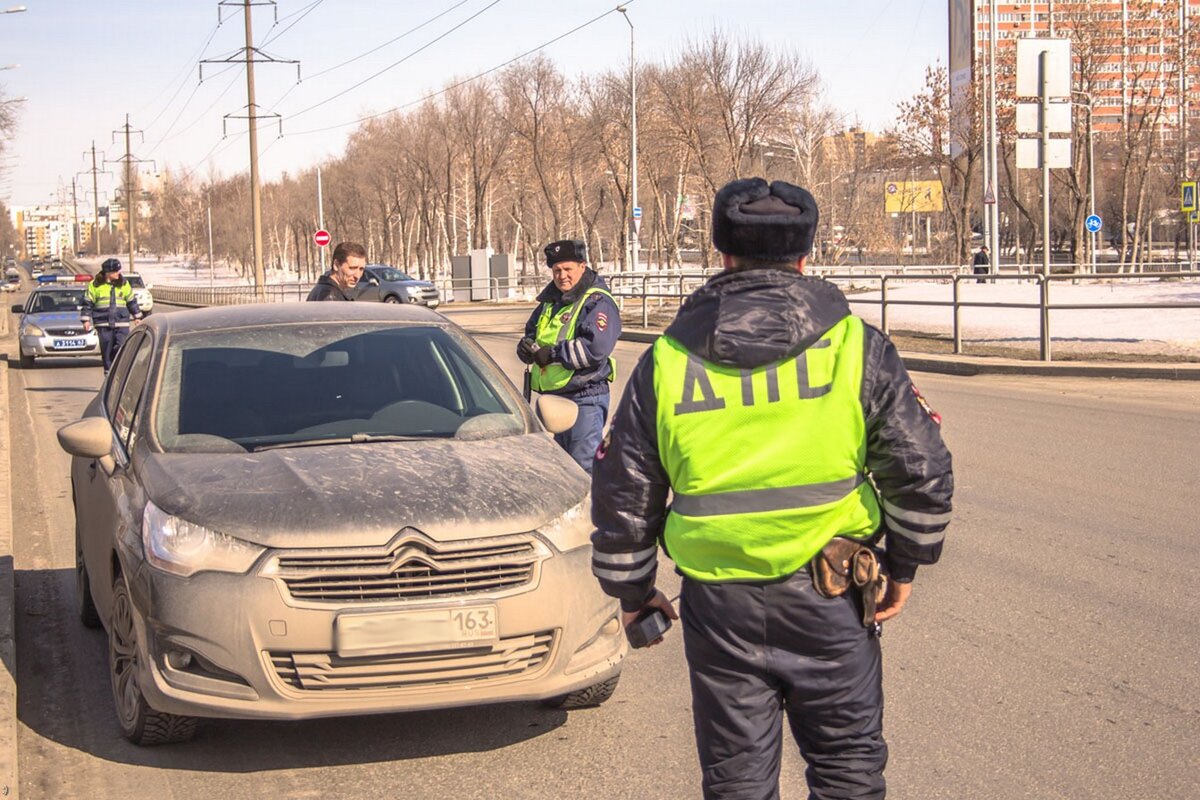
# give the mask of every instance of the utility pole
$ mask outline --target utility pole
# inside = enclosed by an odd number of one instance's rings
[[[215,280],[215,270],[213,252],[212,217],[211,210],[211,185],[206,192],[207,206],[208,249],[208,258],[210,270],[210,290],[213,288]]]
[[[72,192],[73,214],[73,251],[70,257],[75,258],[80,249],[78,208],[77,204],[76,177],[72,175]]]
[[[125,156],[115,161],[124,164],[125,173],[124,188],[124,201],[127,225],[129,252],[128,271],[132,273],[135,269],[136,237],[136,219],[140,203],[136,186],[136,173],[134,165],[138,163],[154,163],[153,160],[135,158],[132,153],[131,142],[133,134],[143,135],[143,131],[132,129],[127,114],[125,126],[113,132],[114,139],[119,134],[124,134]]]
[[[257,130],[258,120],[266,116],[278,119],[282,136],[281,119],[279,115],[261,113],[255,99],[254,63],[258,62],[279,63],[294,63],[297,67],[297,83],[300,77],[299,61],[276,59],[266,54],[253,45],[252,7],[258,5],[271,5],[275,13],[275,21],[278,22],[276,3],[272,0],[219,0],[218,7],[219,22],[223,22],[222,11],[223,7],[240,7],[244,17],[245,44],[240,55],[234,55],[224,59],[207,59],[200,62],[200,76],[203,81],[203,64],[214,64],[244,63],[247,79],[247,103],[245,115],[226,115],[224,119],[244,119],[248,120],[251,210],[253,229],[253,255],[256,292],[260,302],[265,296],[265,278],[263,248],[260,183],[258,160],[259,156]]]
[[[323,205],[322,186],[320,165],[316,169],[317,202],[318,208],[318,230],[324,230]],[[318,247],[321,274],[325,273],[325,247]]]
[[[638,205],[637,126],[636,108],[637,104],[636,71],[634,27],[628,15],[626,6],[622,5],[616,8],[622,14],[630,28],[630,83],[631,105],[630,117],[631,123],[630,180],[630,196],[632,235],[630,269],[637,272],[639,258],[641,213]]]
[[[100,256],[99,223],[99,203],[98,174],[110,174],[99,169],[97,165],[97,153],[94,139],[90,149],[92,165],[91,169],[78,174],[90,173],[92,175],[94,212],[93,225],[93,243],[95,255]],[[87,157],[88,151],[84,151],[84,156]]]
[[[989,268],[992,273],[998,273],[1000,253],[999,238],[999,176],[998,157],[996,68],[997,32],[997,16],[996,0],[990,0],[989,49],[989,152],[987,160],[991,163],[991,177],[993,186],[991,198],[993,202],[986,210],[990,220],[990,235],[988,242],[990,253]]]

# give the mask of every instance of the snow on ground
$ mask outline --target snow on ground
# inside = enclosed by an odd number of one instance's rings
[[[1049,313],[1049,328],[1057,349],[1075,352],[1108,352],[1171,355],[1200,355],[1200,308],[1126,309],[1100,308],[1096,309],[1052,309]],[[1075,283],[1053,281],[1049,293],[1049,304],[1094,305],[1152,303],[1161,304],[1200,304],[1200,275],[1194,280],[1171,281],[1152,279]],[[1038,342],[1040,309],[963,307],[960,316],[964,341],[983,343]],[[953,307],[893,305],[889,302],[888,315],[889,329],[951,335],[953,330]],[[960,284],[960,302],[1038,304],[1040,290],[1036,282],[1003,282],[983,284],[963,280]],[[888,286],[888,301],[951,301],[953,287],[948,283],[914,283]],[[849,292],[853,312],[876,325],[880,322],[880,306],[856,301],[880,299],[879,291]]]
[[[1061,351],[1200,356],[1200,308],[1132,309],[1099,308],[1050,310],[1050,328],[1055,347]],[[1050,290],[1050,304],[1200,304],[1200,274],[1196,279],[1162,280],[1156,278],[1090,281],[1077,284],[1071,281],[1053,281]],[[964,307],[961,312],[962,334],[967,343],[1037,344],[1039,336],[1039,309]],[[208,287],[211,280],[205,259],[148,256],[137,259],[135,267],[147,283],[164,286]],[[951,335],[953,328],[952,307],[888,305],[889,330]],[[1003,281],[983,284],[965,280],[960,283],[960,302],[1038,304],[1040,290],[1036,282]],[[888,301],[937,301],[949,303],[952,299],[951,283],[889,283]],[[878,326],[881,317],[879,305],[855,301],[878,300],[881,293],[864,289],[879,285],[873,281],[856,280],[852,289],[843,281],[838,282],[848,294],[853,312]],[[250,285],[225,264],[217,264],[211,279],[215,285]],[[296,275],[268,271],[267,283],[295,283]],[[95,271],[106,256],[78,260],[90,271]]]

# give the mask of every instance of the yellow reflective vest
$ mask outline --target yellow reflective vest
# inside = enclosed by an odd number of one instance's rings
[[[666,335],[658,339],[653,350],[659,455],[675,495],[663,530],[666,549],[683,573],[699,581],[769,580],[787,576],[802,568],[835,535],[868,539],[880,526],[880,509],[875,493],[865,477],[866,433],[861,398],[864,343],[863,322],[848,315],[797,357],[750,370],[706,362]]]

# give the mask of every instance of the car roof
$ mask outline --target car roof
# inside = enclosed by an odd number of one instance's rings
[[[167,314],[155,314],[145,323],[153,329],[173,334],[222,329],[310,322],[401,322],[452,325],[445,317],[422,306],[386,304],[369,302],[329,302],[314,302],[265,303],[201,308]]]

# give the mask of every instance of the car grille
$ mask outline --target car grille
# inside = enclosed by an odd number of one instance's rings
[[[418,287],[415,291],[420,297],[423,302],[426,302],[439,299],[439,295],[437,289],[434,287]]]
[[[83,336],[85,333],[81,327],[75,328],[45,328],[43,329],[48,336]]]
[[[345,659],[332,652],[296,653],[267,652],[271,665],[280,680],[291,687],[305,691],[404,689],[468,683],[475,684],[532,674],[544,666],[553,651],[555,633],[551,631],[500,639],[494,646],[463,651],[439,651]]]
[[[283,582],[291,596],[298,600],[346,603],[433,598],[509,590],[531,583],[542,553],[529,538],[521,537],[441,543],[408,536],[385,548],[361,548],[338,550],[293,551],[281,553],[270,571]]]

